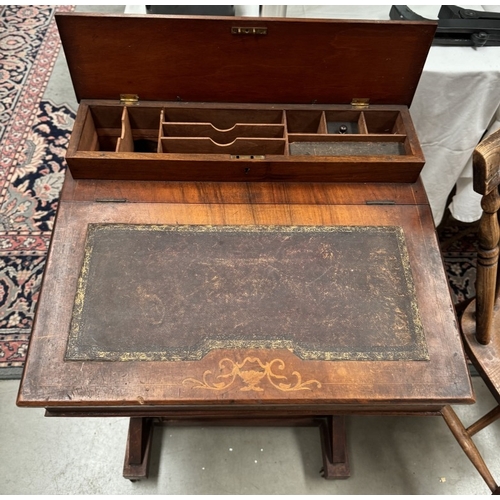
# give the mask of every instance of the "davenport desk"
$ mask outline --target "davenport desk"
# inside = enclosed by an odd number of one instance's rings
[[[49,416],[130,417],[124,476],[130,479],[145,477],[153,428],[158,423],[245,425],[317,425],[321,432],[325,478],[349,477],[344,421],[346,415],[438,415],[447,404],[472,403],[474,399],[427,198],[419,177],[424,161],[408,110],[436,26],[431,23],[204,18],[156,16],[103,16],[71,14],[58,16],[58,24],[80,106],[67,156],[68,167],[18,401],[20,406],[45,407]]]

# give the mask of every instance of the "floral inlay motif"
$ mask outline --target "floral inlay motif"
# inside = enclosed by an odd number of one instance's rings
[[[305,390],[311,390],[314,388],[321,388],[321,383],[316,380],[303,381],[300,373],[294,370],[290,376],[275,372],[284,372],[286,366],[282,359],[274,359],[269,362],[262,362],[258,357],[247,357],[240,363],[236,362],[226,357],[219,362],[219,375],[214,374],[212,370],[206,370],[203,374],[202,379],[188,378],[183,381],[185,385],[190,384],[192,388],[219,391],[225,390],[234,384],[238,380],[243,382],[244,386],[239,389],[242,391],[257,391],[261,392],[265,389],[260,385],[266,380],[272,386],[280,391],[287,392]]]

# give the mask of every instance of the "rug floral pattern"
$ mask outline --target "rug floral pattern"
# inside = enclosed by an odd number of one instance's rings
[[[63,105],[57,106],[50,102],[41,100],[61,45],[54,19],[56,6],[0,6],[0,378],[18,376],[25,360],[39,290],[65,169],[64,155],[74,120],[74,112]],[[57,10],[73,10],[70,5]]]
[[[476,265],[478,246],[478,230],[479,222],[469,223],[464,223],[456,220],[449,214],[438,229],[440,245],[443,257],[444,266],[452,294],[454,304],[475,296]]]

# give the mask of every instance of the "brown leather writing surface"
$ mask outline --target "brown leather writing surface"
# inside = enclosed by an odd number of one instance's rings
[[[245,226],[89,224],[84,261],[79,280],[66,356],[66,360],[97,360],[128,361],[147,360],[186,361],[202,359],[210,350],[234,348],[288,349],[304,360],[428,360],[427,349],[418,311],[403,230],[397,226]]]

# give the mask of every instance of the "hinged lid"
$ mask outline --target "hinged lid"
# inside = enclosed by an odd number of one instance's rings
[[[433,22],[323,20],[313,19],[292,19],[162,16],[150,15],[140,16],[61,13],[57,17],[58,26],[78,99],[118,99],[121,94],[139,94],[142,100],[176,100],[201,102],[304,103],[329,103],[348,104],[356,97],[368,97],[371,104],[399,104],[410,105],[437,25]]]

